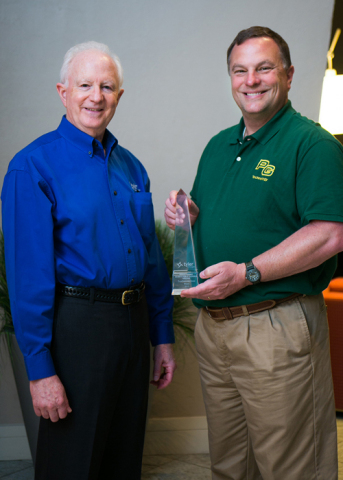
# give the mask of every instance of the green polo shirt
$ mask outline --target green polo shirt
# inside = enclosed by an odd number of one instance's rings
[[[196,255],[199,272],[209,266],[223,261],[246,262],[277,245],[312,220],[319,220],[343,222],[343,147],[335,138],[317,124],[296,112],[289,101],[269,122],[252,135],[243,138],[244,123],[242,118],[239,124],[221,132],[210,140],[201,157],[191,196],[200,209],[200,214],[193,228]],[[326,288],[336,268],[336,256],[308,271],[278,280],[247,287],[224,300],[214,301],[193,300],[198,308],[206,305],[220,307],[255,303],[268,299],[283,298],[295,292],[310,295],[318,294]]]

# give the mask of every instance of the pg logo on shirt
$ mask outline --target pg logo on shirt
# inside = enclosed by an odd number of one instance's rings
[[[261,159],[255,169],[256,170],[262,169],[261,170],[261,172],[260,172],[262,176],[268,177],[272,176],[275,170],[275,166],[270,164],[269,160]]]

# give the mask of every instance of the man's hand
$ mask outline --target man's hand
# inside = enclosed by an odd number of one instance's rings
[[[181,297],[196,298],[204,300],[215,300],[224,299],[251,284],[245,277],[246,269],[245,264],[238,264],[226,261],[210,266],[200,273],[200,277],[207,280],[196,287],[181,291]]]
[[[171,382],[173,378],[174,372],[176,369],[176,364],[173,352],[173,348],[171,344],[162,344],[156,346],[154,350],[154,362],[153,379],[150,383],[160,389],[167,387]]]
[[[176,220],[176,212],[178,208],[178,218],[185,218],[185,214],[182,213],[182,208],[177,205],[176,197],[178,192],[176,191],[171,191],[168,199],[166,200],[165,205],[166,205],[164,214],[165,220],[167,224],[170,229],[175,230]],[[199,214],[199,209],[195,203],[190,199],[186,199],[188,200],[188,204],[190,216],[191,225],[193,226]]]
[[[73,412],[69,405],[65,390],[58,376],[53,376],[33,381],[30,381],[30,390],[32,398],[34,410],[37,416],[42,416],[46,419],[50,418],[52,422],[56,422],[60,419],[66,418],[67,414]]]

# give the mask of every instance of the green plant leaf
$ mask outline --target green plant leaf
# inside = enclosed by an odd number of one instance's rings
[[[7,344],[10,355],[12,359],[11,335],[14,334],[14,330],[10,306],[10,302],[6,277],[5,258],[4,247],[4,238],[2,230],[0,230],[0,335],[3,335]]]

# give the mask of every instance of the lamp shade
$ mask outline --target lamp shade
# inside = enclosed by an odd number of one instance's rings
[[[332,134],[343,134],[343,75],[338,75],[335,69],[327,69],[324,76],[319,117],[319,122],[323,128],[327,130]]]

